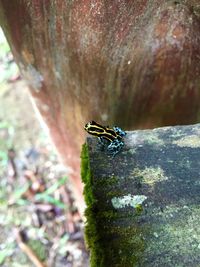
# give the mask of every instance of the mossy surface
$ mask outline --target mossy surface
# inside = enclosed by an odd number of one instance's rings
[[[81,174],[82,180],[85,186],[84,187],[84,196],[87,207],[85,213],[85,214],[87,221],[85,227],[85,237],[86,243],[88,247],[90,250],[90,263],[91,267],[102,266],[103,266],[104,258],[104,251],[101,245],[100,240],[100,234],[98,231],[98,225],[97,221],[95,217],[96,201],[94,197],[93,191],[92,186],[93,188],[92,181],[92,177],[90,169],[89,159],[88,154],[88,148],[86,144],[85,143],[82,147],[81,158]]]
[[[141,203],[135,204],[135,208],[124,213],[121,213],[111,206],[111,201],[112,197],[109,191],[106,193],[110,203],[110,208],[107,209],[104,202],[106,198],[97,201],[97,197],[102,193],[97,190],[105,186],[110,189],[117,184],[118,178],[114,176],[101,178],[93,177],[90,168],[90,164],[88,154],[88,148],[86,144],[84,144],[82,149],[81,158],[81,173],[82,179],[85,185],[84,190],[84,194],[87,207],[85,214],[87,220],[85,228],[85,236],[86,242],[90,250],[90,261],[91,267],[123,266],[126,267],[133,266],[138,266],[139,262],[141,258],[141,254],[145,247],[144,234],[148,229],[148,227],[143,228],[137,225],[137,218],[143,211]],[[115,197],[123,194],[119,191],[113,193]]]
[[[199,205],[200,201],[200,163],[199,159],[200,149],[197,136],[200,132],[200,125],[186,126],[168,127],[151,130],[129,132],[125,139],[125,145],[122,150],[114,159],[99,149],[95,138],[89,138],[87,142],[89,149],[89,157],[85,146],[82,153],[88,155],[82,157],[82,173],[85,184],[85,196],[88,207],[86,211],[87,222],[86,229],[86,237],[91,253],[91,267],[98,267],[173,267],[181,267],[190,266],[199,267],[200,259],[200,233],[199,229],[200,211]],[[130,153],[134,148],[134,153]],[[85,158],[87,163],[83,162]]]

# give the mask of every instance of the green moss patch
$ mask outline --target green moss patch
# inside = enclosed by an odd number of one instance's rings
[[[104,266],[103,261],[104,263],[104,255],[100,240],[101,238],[98,229],[97,221],[95,217],[96,201],[94,197],[93,190],[92,191],[93,186],[92,177],[90,169],[90,167],[88,155],[88,148],[86,144],[84,144],[82,148],[81,157],[81,174],[82,180],[85,186],[84,187],[84,196],[87,207],[85,211],[85,215],[87,220],[85,227],[85,237],[86,243],[88,247],[90,250],[90,266],[93,267],[99,267]]]
[[[142,256],[145,246],[144,237],[145,227],[141,226],[137,224],[138,217],[142,214],[143,210],[141,207],[141,198],[134,206],[134,211],[127,210],[124,212],[119,211],[112,206],[111,197],[104,197],[102,194],[102,200],[99,195],[104,189],[106,187],[113,189],[111,186],[119,182],[119,178],[114,176],[108,177],[106,179],[94,177],[91,171],[88,153],[88,148],[85,143],[82,148],[81,159],[81,172],[82,180],[85,184],[84,189],[84,195],[87,206],[85,213],[86,218],[85,233],[85,237],[86,243],[90,251],[90,266],[93,267],[108,267],[106,266],[130,267],[138,266],[138,262],[141,261]],[[109,202],[111,205],[107,207],[105,204]],[[106,184],[104,187],[103,179]],[[98,194],[98,202],[96,197]]]

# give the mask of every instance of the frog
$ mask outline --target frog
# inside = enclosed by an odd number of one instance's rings
[[[106,149],[108,154],[114,157],[118,154],[124,145],[123,137],[125,137],[126,133],[126,132],[119,127],[117,126],[115,126],[112,128],[108,126],[103,126],[93,121],[86,123],[84,129],[90,134],[94,136],[98,137],[99,142],[103,150]]]

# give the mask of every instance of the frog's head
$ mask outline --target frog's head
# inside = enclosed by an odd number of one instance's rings
[[[103,133],[104,131],[104,127],[98,124],[94,121],[90,121],[92,122],[87,123],[84,128],[88,133],[93,135],[97,135],[97,133]]]
[[[89,132],[93,124],[93,120],[92,122],[87,122],[89,123],[85,124],[84,129],[88,132]]]

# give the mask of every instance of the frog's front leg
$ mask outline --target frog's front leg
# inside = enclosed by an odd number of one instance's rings
[[[126,132],[119,127],[115,126],[114,125],[113,129],[116,133],[122,137],[124,137],[126,134]]]
[[[112,142],[111,142],[107,148],[108,153],[113,155],[111,156],[113,157],[120,151],[124,144],[124,142],[122,140],[116,139]]]

